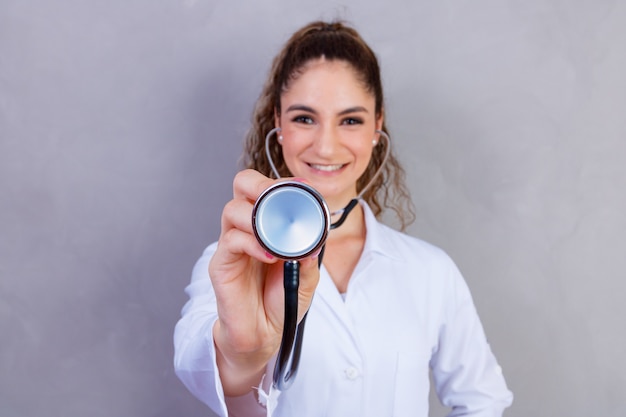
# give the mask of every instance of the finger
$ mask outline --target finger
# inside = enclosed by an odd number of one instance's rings
[[[215,255],[218,261],[217,263],[227,268],[231,265],[242,261],[242,257],[246,256],[257,260],[264,263],[275,263],[277,259],[265,251],[260,245],[254,236],[235,228],[231,228],[220,237]]]
[[[298,292],[299,296],[298,319],[300,320],[309,308],[320,279],[320,275],[317,258],[316,257],[312,257],[300,261],[300,283]]]
[[[253,235],[252,218],[253,205],[248,201],[240,199],[233,199],[226,204],[222,213],[221,225],[223,234],[234,228]]]
[[[255,201],[263,191],[276,182],[276,180],[271,179],[252,169],[247,169],[239,172],[235,177],[233,183],[233,195],[235,199],[245,199],[249,201]]]
[[[300,286],[299,288],[304,296],[311,296],[315,291],[318,284],[319,280],[320,273],[318,265],[318,259],[315,257],[310,257],[300,261]]]

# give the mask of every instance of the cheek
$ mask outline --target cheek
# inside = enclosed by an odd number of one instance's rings
[[[293,140],[288,137],[284,137],[282,146],[281,147],[283,159],[289,171],[293,174],[295,166],[295,161],[299,152],[297,147],[295,145]]]
[[[282,147],[282,152],[283,158],[285,162],[289,162],[290,159],[293,159],[294,153],[291,145],[283,143]]]
[[[283,137],[282,145],[282,152],[285,157],[298,155],[300,153],[310,146],[315,137],[312,131],[284,128],[281,133]]]
[[[353,152],[357,155],[362,159],[368,162],[371,158],[373,153],[374,147],[373,142],[372,144],[373,139],[369,139],[365,140],[362,139],[357,146],[353,146]]]
[[[361,149],[361,153],[359,155],[359,171],[363,171],[360,173],[364,173],[367,169],[372,160],[373,152],[374,147],[373,146],[370,141],[369,146],[365,146]]]

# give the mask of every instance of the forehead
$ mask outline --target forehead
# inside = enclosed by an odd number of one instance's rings
[[[340,60],[329,60],[323,57],[321,58],[309,61],[291,76],[288,85],[286,85],[281,94],[281,99],[301,94],[306,94],[312,97],[318,97],[332,95],[348,94],[355,97],[370,98],[374,95],[363,81],[359,72],[348,62]]]
[[[358,73],[354,67],[350,62],[344,60],[334,59],[328,59],[322,55],[320,58],[314,59],[308,61],[299,68],[296,72],[301,75],[306,72],[310,70],[328,69],[334,71],[347,71],[352,72],[355,77],[358,77]]]

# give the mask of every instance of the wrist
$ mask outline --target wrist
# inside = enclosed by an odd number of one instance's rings
[[[213,328],[213,338],[216,351],[216,360],[225,396],[238,396],[246,394],[258,386],[266,370],[268,363],[277,352],[279,346],[253,347],[233,346],[221,322],[217,320]]]

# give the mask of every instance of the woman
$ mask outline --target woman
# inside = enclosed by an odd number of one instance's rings
[[[234,194],[223,210],[220,240],[207,248],[194,269],[191,283],[186,290],[190,297],[175,331],[175,370],[188,389],[221,416],[428,416],[429,366],[440,401],[453,410],[451,415],[498,416],[513,400],[487,342],[469,292],[453,262],[438,248],[382,225],[376,218],[387,207],[395,211],[404,227],[412,215],[400,165],[392,154],[382,166],[382,175],[376,176],[388,146],[381,80],[377,58],[356,31],[340,23],[313,22],[295,33],[277,57],[254,113],[254,124],[246,142],[246,169],[234,178]],[[329,232],[321,267],[315,254],[302,262],[298,303],[299,319],[308,310],[300,369],[290,389],[279,392],[270,381],[281,339],[283,322],[282,262],[264,250],[255,238],[250,220],[254,202],[265,189],[276,182],[264,150],[266,135],[276,127],[278,134],[271,142],[271,153],[279,175],[293,177],[314,187],[322,194],[332,212],[338,212],[367,187],[360,201],[341,226]]]

